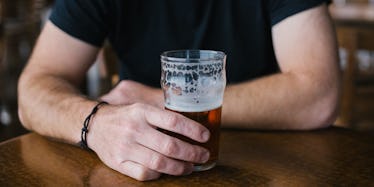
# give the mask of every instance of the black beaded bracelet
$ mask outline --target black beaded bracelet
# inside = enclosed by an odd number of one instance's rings
[[[90,121],[94,115],[98,110],[101,105],[108,104],[107,102],[103,101],[102,101],[95,105],[95,106],[91,112],[86,118],[83,124],[83,127],[81,133],[81,137],[80,146],[84,149],[91,149],[88,146],[87,142],[87,138],[88,128]]]

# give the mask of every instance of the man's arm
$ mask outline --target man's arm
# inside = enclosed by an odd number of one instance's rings
[[[19,91],[19,114],[22,124],[27,128],[48,136],[53,137],[71,143],[77,143],[80,139],[79,132],[81,128],[79,125],[95,104],[95,102],[88,100],[81,96],[77,88],[83,80],[87,70],[94,61],[97,53],[98,49],[62,33],[63,32],[48,21],[39,38],[27,65],[21,75],[18,87]],[[73,111],[71,113],[66,111]],[[55,125],[56,123],[61,125]]]
[[[106,165],[124,174],[139,180],[151,180],[159,177],[161,172],[173,175],[181,175],[191,173],[193,168],[193,163],[205,163],[209,157],[209,152],[200,146],[192,145],[162,133],[156,129],[160,128],[180,134],[199,142],[206,142],[209,137],[209,131],[201,125],[179,114],[164,110],[145,103],[133,103],[116,105],[109,104],[101,107],[90,122],[87,138],[88,145]],[[77,87],[82,80],[87,70],[94,60],[98,51],[96,47],[74,38],[59,29],[50,22],[48,22],[42,32],[31,57],[19,81],[19,115],[23,125],[27,128],[43,135],[55,138],[76,145],[80,140],[80,134],[83,122],[97,102],[88,99],[79,93]]]
[[[227,127],[234,127],[268,129],[312,129],[325,127],[333,123],[336,116],[340,82],[337,53],[336,41],[331,21],[325,4],[321,6],[299,13],[288,18],[273,26],[272,31],[273,41],[276,57],[280,67],[281,73],[235,85],[228,86],[225,93],[223,108],[223,123]]]

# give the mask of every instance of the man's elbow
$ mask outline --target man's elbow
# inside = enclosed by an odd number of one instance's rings
[[[18,97],[18,117],[20,121],[24,128],[31,130],[31,128],[28,124],[27,122],[26,109],[27,93],[29,93],[25,90],[27,90],[28,81],[29,82],[31,78],[29,77],[28,77],[27,73],[23,72],[20,77],[20,78],[18,82]]]
[[[23,127],[27,129],[27,130],[31,130],[31,126],[30,128],[27,124],[29,123],[26,123],[24,114],[23,110],[19,105],[18,110],[18,116],[21,123]]]
[[[334,92],[329,94],[329,95],[322,99],[316,104],[310,108],[310,110],[304,119],[304,123],[303,130],[313,130],[327,128],[331,126],[335,121],[338,116],[339,110],[339,95],[338,91]]]
[[[320,110],[318,110],[319,114],[315,114],[314,116],[311,116],[312,120],[309,127],[310,130],[320,129],[327,128],[333,125],[338,115],[338,110],[336,105],[334,106],[329,106],[324,108],[320,108]]]

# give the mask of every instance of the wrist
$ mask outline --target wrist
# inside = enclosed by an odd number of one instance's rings
[[[108,103],[104,101],[99,101],[101,102],[96,103],[89,114],[85,119],[82,126],[81,133],[81,138],[79,143],[81,147],[82,148],[86,149],[90,149],[89,145],[88,144],[88,135],[92,128],[92,126],[94,123],[94,119],[99,111],[104,105],[108,105]]]

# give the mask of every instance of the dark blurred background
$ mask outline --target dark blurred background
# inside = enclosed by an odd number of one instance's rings
[[[340,115],[335,125],[360,130],[374,130],[374,11],[374,0],[334,0],[330,8],[336,29],[340,48],[340,62],[343,75],[343,93],[341,103]],[[27,132],[19,122],[17,114],[17,84],[18,78],[30,55],[32,48],[41,29],[50,12],[50,9],[53,4],[53,0],[0,0],[0,142],[13,137],[21,135]],[[87,83],[81,90],[91,96],[96,97],[107,90],[118,81],[118,77],[116,73],[115,57],[110,48],[106,46],[99,55],[97,61],[87,75]]]
[[[28,132],[22,128],[19,122],[17,114],[17,84],[18,78],[22,70],[26,63],[42,25],[42,17],[44,17],[48,9],[47,7],[53,3],[52,1],[42,0],[1,0],[0,3],[0,141]]]

